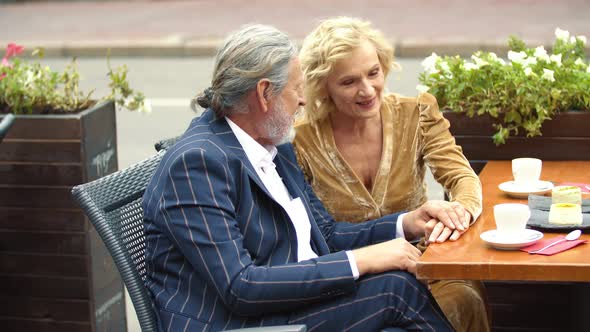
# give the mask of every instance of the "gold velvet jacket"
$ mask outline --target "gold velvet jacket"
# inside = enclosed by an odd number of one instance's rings
[[[299,163],[318,197],[336,220],[344,220],[354,222],[361,222],[398,211],[415,209],[427,200],[425,174],[426,166],[430,167],[435,179],[443,186],[451,201],[458,201],[471,213],[473,221],[480,215],[482,207],[482,194],[480,182],[449,130],[449,123],[439,110],[435,96],[425,93],[417,97],[405,97],[395,94],[389,94],[384,97],[381,110],[381,117],[383,129],[383,143],[381,160],[372,191],[370,193],[338,151],[335,142],[329,117],[325,117],[315,122],[304,121],[296,124],[296,136],[294,142]]]

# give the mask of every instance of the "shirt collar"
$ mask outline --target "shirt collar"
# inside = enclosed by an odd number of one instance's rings
[[[228,118],[224,117],[243,149],[251,164],[256,168],[264,167],[273,164],[272,161],[277,153],[277,148],[273,145],[262,146],[236,124]]]

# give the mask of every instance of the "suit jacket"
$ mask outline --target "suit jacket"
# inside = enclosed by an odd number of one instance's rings
[[[165,155],[146,190],[143,201],[146,248],[147,286],[153,297],[162,328],[166,330],[219,330],[259,324],[261,319],[272,319],[277,323],[286,323],[289,312],[314,302],[324,300],[355,289],[355,284],[345,250],[388,240],[395,236],[397,213],[363,224],[336,223],[326,211],[305,180],[290,144],[279,146],[275,162],[277,170],[293,198],[300,197],[308,214],[311,225],[311,245],[318,258],[297,262],[297,240],[294,227],[284,209],[274,201],[255,171],[225,119],[217,119],[209,109],[199,118],[195,119],[182,137]]]

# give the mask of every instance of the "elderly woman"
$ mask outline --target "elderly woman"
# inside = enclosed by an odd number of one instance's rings
[[[449,131],[449,124],[440,113],[436,100],[432,95],[424,93],[416,97],[406,97],[384,91],[386,76],[394,65],[393,49],[380,32],[372,28],[368,22],[350,18],[336,18],[324,21],[305,39],[300,54],[305,80],[305,95],[307,103],[303,117],[296,125],[295,144],[299,162],[314,190],[335,219],[361,222],[401,210],[412,210],[427,201],[425,177],[426,166],[430,166],[436,180],[443,185],[450,199],[449,207],[460,207],[466,229],[481,213],[481,184]],[[488,319],[484,291],[480,283],[456,280],[452,281],[431,281],[432,293],[451,322],[458,331],[489,331]],[[422,249],[430,242],[441,242],[458,239],[464,231],[452,231],[436,220],[430,220],[436,225],[430,237],[421,243]]]

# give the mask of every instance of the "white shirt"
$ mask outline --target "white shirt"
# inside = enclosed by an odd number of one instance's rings
[[[272,161],[277,153],[276,147],[272,145],[268,146],[262,146],[226,116],[226,120],[241,146],[243,147],[245,154],[274,200],[282,206],[287,213],[295,229],[298,246],[298,261],[310,259],[318,257],[311,247],[310,240],[311,226],[308,215],[302,202],[299,197],[293,199],[289,193],[282,179],[276,170],[275,165]],[[359,274],[355,258],[351,251],[346,251],[354,278],[357,279]],[[398,217],[396,228],[396,237],[404,237],[402,222],[403,214]]]

